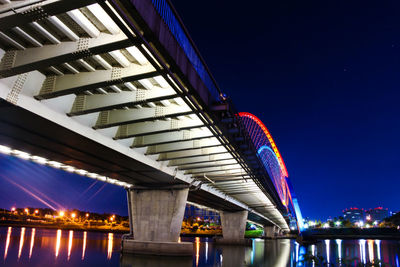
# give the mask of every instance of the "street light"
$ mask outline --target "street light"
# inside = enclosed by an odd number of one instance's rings
[[[11,209],[12,212],[15,212],[16,210],[15,206],[14,208],[13,206]]]
[[[29,209],[27,208],[26,207],[24,211],[28,214],[29,214]]]
[[[66,214],[65,213],[64,211],[60,211],[59,214],[60,217],[62,217]]]
[[[87,219],[89,217],[89,213],[86,213],[85,217],[86,215]]]
[[[75,213],[72,213],[71,216],[73,219],[77,216],[76,215]]]
[[[34,212],[36,214],[40,213],[38,212],[40,211],[36,209]]]

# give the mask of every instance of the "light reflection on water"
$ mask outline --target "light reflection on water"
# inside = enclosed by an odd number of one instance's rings
[[[0,227],[0,251],[4,251],[3,260],[0,265],[9,266],[103,266],[197,266],[266,266],[271,267],[319,266],[315,261],[301,262],[311,255],[322,257],[329,266],[355,266],[360,263],[380,261],[387,263],[391,266],[398,266],[400,247],[399,241],[363,240],[323,240],[314,245],[304,247],[291,240],[269,240],[253,239],[252,246],[235,246],[217,245],[209,238],[195,238],[181,237],[182,242],[193,242],[193,257],[165,257],[126,255],[120,255],[121,234],[88,232],[61,230],[51,230],[30,228]],[[339,264],[341,259],[351,260],[350,263]]]
[[[33,228],[31,230],[31,239],[30,246],[29,255],[29,259],[31,258],[34,245],[35,236],[35,232],[36,230],[37,229]]]
[[[82,251],[82,255],[81,259],[84,260],[85,256],[86,243],[87,237],[87,233],[86,230],[83,234],[83,242]]]
[[[24,242],[25,230],[25,229],[23,226],[21,229],[20,240],[19,244],[18,257],[18,261],[20,258]]]

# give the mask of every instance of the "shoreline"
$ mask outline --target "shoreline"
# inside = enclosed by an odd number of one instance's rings
[[[16,222],[9,222],[5,223],[0,221],[0,227],[15,227],[36,228],[40,229],[61,230],[65,230],[82,231],[82,232],[86,231],[97,232],[110,233],[110,232],[114,233],[118,233],[122,234],[129,233],[129,230],[114,229],[88,228],[83,228],[78,226],[68,225],[57,225],[53,224],[51,225],[35,224]]]

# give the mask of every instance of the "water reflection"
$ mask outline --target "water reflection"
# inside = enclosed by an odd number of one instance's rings
[[[108,242],[107,257],[108,260],[111,259],[113,248],[113,233],[109,233],[108,236]]]
[[[61,230],[57,230],[56,244],[55,253],[55,257],[57,258],[59,254],[60,247],[61,241],[61,236],[62,232]]]
[[[11,233],[12,231],[12,227],[8,227],[6,242],[4,256],[4,261],[7,258],[8,250],[10,242]]]
[[[381,258],[381,240],[375,240],[375,241],[377,248],[377,258],[380,263],[381,263],[382,259]]]
[[[362,239],[360,241],[359,239],[360,251],[360,258],[362,263],[365,264],[366,262],[366,246],[365,248],[366,241]]]
[[[81,259],[84,260],[85,256],[86,244],[87,237],[87,233],[86,230],[83,234],[83,242],[82,251],[82,255]]]
[[[30,246],[29,255],[29,259],[31,258],[33,250],[35,237],[35,233],[36,229],[34,228],[32,228],[31,231],[31,239]]]
[[[23,228],[22,226],[21,231],[20,240],[18,254],[18,260],[19,260],[21,255],[24,242],[25,230],[24,226]]]
[[[315,256],[315,245],[311,245],[311,255],[314,256]],[[314,267],[315,265],[315,260],[312,260],[312,266]]]
[[[325,239],[326,254],[326,261],[329,266],[330,262],[330,241],[328,238],[326,241]]]
[[[120,266],[125,267],[150,266],[148,267],[189,267],[193,266],[192,257],[182,257],[160,256],[149,256],[141,255],[123,254],[121,258]],[[213,266],[212,264],[208,266]]]
[[[198,237],[195,238],[196,250],[196,267],[197,267],[199,262],[200,244],[200,238]]]
[[[381,266],[398,266],[400,250],[400,245],[399,241],[375,240],[323,240],[313,245],[303,246],[292,240],[269,240],[253,239],[251,246],[230,246],[215,244],[211,238],[193,238],[183,237],[182,242],[193,242],[193,257],[164,257],[127,255],[121,255],[119,250],[121,234],[53,230],[21,228],[13,229],[12,227],[0,228],[0,251],[4,251],[3,260],[0,265],[9,266],[106,266],[231,266],[292,267],[303,266],[307,267],[318,266],[317,262],[307,261],[310,255],[323,258],[329,266],[357,266],[361,263],[376,262],[382,262]],[[30,242],[24,240],[30,235]],[[343,259],[343,264],[339,261]]]
[[[367,242],[368,248],[369,262],[374,263],[375,259],[374,254],[374,240],[368,240]]]
[[[70,259],[72,247],[73,236],[73,232],[71,229],[69,232],[68,247],[68,253],[67,260],[69,261]]]
[[[337,248],[337,253],[338,253],[337,255],[339,266],[341,266],[342,258],[342,240],[338,239],[336,240]]]

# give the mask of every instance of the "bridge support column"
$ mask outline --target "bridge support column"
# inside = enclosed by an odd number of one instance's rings
[[[129,212],[133,227],[133,237],[127,237],[122,240],[122,253],[162,255],[192,255],[193,248],[193,244],[189,242],[178,242],[179,239],[189,188],[172,188],[153,189],[145,188],[134,188],[128,190]]]
[[[248,243],[245,237],[245,233],[246,223],[248,215],[248,210],[244,211],[233,212],[221,211],[220,213],[221,221],[223,238],[215,240],[218,243],[224,244],[241,245],[245,245]]]
[[[275,237],[277,229],[276,231],[276,228],[278,227],[274,226],[264,226],[264,232],[263,237],[269,239],[271,239]]]

